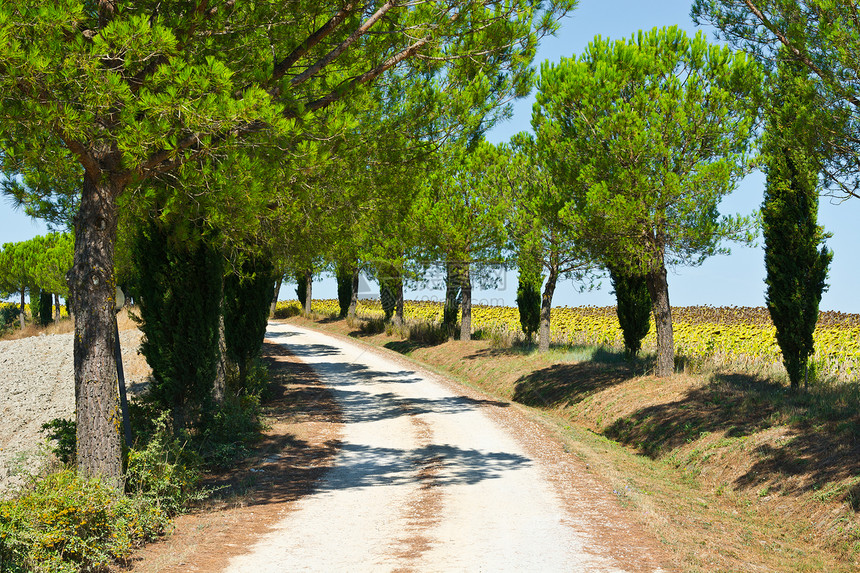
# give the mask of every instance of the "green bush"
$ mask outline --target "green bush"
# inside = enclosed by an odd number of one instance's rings
[[[277,303],[273,317],[277,319],[284,319],[300,315],[301,313],[301,308],[294,302],[287,302],[281,301]]]
[[[126,492],[132,497],[150,500],[151,504],[169,516],[177,515],[189,502],[205,497],[206,493],[197,489],[199,478],[200,457],[185,447],[186,443],[172,434],[169,427],[169,412],[165,411],[154,421],[154,432],[146,444],[141,449],[133,448],[129,451],[126,478]]]
[[[0,571],[9,572],[39,571],[45,573],[60,573],[101,570],[114,561],[128,556],[134,546],[145,540],[151,539],[162,533],[168,522],[168,516],[157,506],[141,498],[127,498],[109,486],[95,480],[82,479],[70,468],[42,477],[13,499],[0,501]]]
[[[217,410],[211,413],[203,431],[193,437],[193,447],[199,454],[207,467],[218,468],[229,467],[248,453],[247,444],[259,438],[263,425],[260,420],[260,400],[258,396],[246,394],[240,395],[228,394]],[[254,368],[254,376],[258,376],[260,371]]]

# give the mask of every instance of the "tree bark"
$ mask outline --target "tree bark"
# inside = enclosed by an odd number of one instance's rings
[[[218,347],[219,355],[216,373],[213,383],[213,399],[217,405],[223,403],[226,391],[227,359],[225,328],[223,291],[220,312],[218,334]]]
[[[274,315],[279,297],[279,293],[283,279],[283,275],[279,275],[276,279],[274,287],[274,292],[272,301],[270,307],[270,317]]]
[[[306,295],[304,312],[308,315],[311,313],[312,301],[312,290],[313,276],[311,271],[309,270],[305,276],[306,284]]]
[[[645,276],[652,303],[652,311],[655,320],[657,343],[657,356],[656,377],[666,377],[672,375],[674,371],[674,352],[673,329],[669,299],[666,265],[661,264],[658,270],[650,272]]]
[[[395,312],[394,319],[396,325],[404,325],[404,289],[403,287],[404,283],[402,274],[398,274],[395,284]]]
[[[457,321],[457,316],[458,306],[457,297],[459,290],[459,282],[457,276],[456,264],[447,259],[446,264],[446,292],[445,305],[443,311],[443,325],[447,330],[449,336],[453,336],[453,332]]]
[[[360,273],[357,262],[355,268],[354,266],[352,281],[352,291],[348,314],[349,317],[355,317],[357,313],[358,291],[359,287]]]
[[[126,389],[119,336],[117,318],[115,314],[114,319],[114,333],[116,341],[115,348],[115,356],[117,368],[118,386],[124,434],[127,449],[132,447],[132,435]]]
[[[550,337],[551,315],[552,301],[557,282],[558,274],[558,266],[552,266],[548,275],[546,284],[542,295],[540,317],[539,342],[539,352],[548,352],[550,344]]]
[[[23,287],[21,290],[21,297],[20,308],[19,321],[20,327],[23,331],[25,324],[25,306],[26,302],[25,295],[25,290]]]
[[[461,320],[460,341],[467,341],[471,339],[471,316],[472,304],[471,299],[472,287],[470,273],[469,263],[462,263],[459,274],[459,281],[462,295],[461,302],[461,307],[462,311]]]
[[[61,310],[60,299],[59,294],[54,293],[55,311],[55,321],[59,321],[61,317]]]
[[[100,477],[118,488],[122,488],[122,475],[120,430],[121,424],[115,351],[116,339],[114,329],[115,303],[114,251],[117,227],[117,213],[116,198],[122,186],[106,173],[95,175],[86,170],[78,213],[75,217],[75,247],[73,268],[69,275],[73,311],[75,316],[74,359],[77,436],[77,463],[80,474],[86,477]]]

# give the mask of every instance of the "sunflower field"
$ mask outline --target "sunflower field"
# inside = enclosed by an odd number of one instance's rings
[[[763,307],[724,307],[694,306],[672,308],[676,354],[692,362],[707,362],[763,373],[776,369],[781,370],[782,359],[768,311]],[[860,315],[828,311],[821,313],[815,334],[815,353],[811,359],[815,377],[821,380],[854,381],[860,373]],[[551,329],[552,342],[561,345],[594,345],[623,350],[623,338],[614,307],[585,307],[557,307],[552,310]],[[472,312],[473,329],[510,340],[523,338],[517,307],[489,306],[474,306]],[[443,304],[436,301],[406,301],[403,315],[408,323],[437,323],[442,320]],[[363,318],[381,318],[384,314],[379,300],[359,300],[358,315]],[[339,309],[337,299],[312,301],[313,312],[335,316]],[[656,337],[652,318],[651,330],[643,342],[643,352],[655,351]],[[299,304],[293,301],[279,302],[279,308]]]

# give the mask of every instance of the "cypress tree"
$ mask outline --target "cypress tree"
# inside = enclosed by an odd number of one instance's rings
[[[641,341],[648,333],[650,329],[651,300],[647,285],[646,277],[626,274],[618,269],[609,267],[610,279],[617,301],[616,311],[620,326],[623,332],[625,347],[625,353],[628,359],[634,359],[641,348]]]
[[[380,292],[381,304],[384,314],[384,319],[386,322],[390,320],[395,311],[396,303],[395,283],[395,277],[380,272],[379,274]]]
[[[442,327],[449,336],[455,331],[460,305],[462,295],[458,278],[456,264],[450,261],[446,261],[446,296],[443,311]]]
[[[336,272],[337,288],[337,292],[339,307],[339,317],[342,318],[346,317],[349,311],[352,298],[354,271],[348,265],[338,264]]]
[[[800,64],[792,61],[782,51],[773,98],[773,106],[769,111],[763,148],[767,181],[762,213],[763,232],[765,241],[766,299],[792,389],[797,389],[807,372],[808,359],[814,350],[813,335],[832,254],[823,243],[827,235],[817,223],[819,177],[822,167],[821,142],[819,138],[822,116],[815,88]]]
[[[301,308],[304,309],[306,305],[307,293],[307,275],[304,273],[297,273],[296,276],[297,286],[295,291],[298,299],[300,303]]]
[[[39,291],[38,316],[38,323],[42,326],[46,326],[53,322],[53,294],[44,290]]]
[[[223,265],[221,256],[200,233],[182,242],[173,239],[169,230],[156,223],[151,223],[137,235],[133,247],[137,301],[139,305],[143,338],[141,351],[152,369],[151,398],[161,407],[172,411],[175,427],[193,426],[210,403],[219,358],[218,335],[222,287]]]
[[[258,389],[247,388],[247,374],[252,362],[260,356],[269,314],[269,308],[274,294],[275,272],[274,267],[269,260],[259,257],[246,260],[241,267],[241,274],[232,273],[224,279],[224,321],[226,350],[229,358],[237,364],[239,372],[238,391],[252,393]]]
[[[528,340],[532,341],[540,326],[541,300],[542,302],[541,291],[542,278],[539,263],[531,250],[525,248],[519,255],[519,268],[518,285],[516,301],[518,308],[521,327]]]

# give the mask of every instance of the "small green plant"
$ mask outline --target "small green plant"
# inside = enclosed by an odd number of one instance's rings
[[[209,467],[228,467],[247,454],[247,444],[258,438],[263,426],[260,420],[260,399],[257,395],[247,394],[237,395],[229,394],[216,410],[210,413],[201,431],[197,434],[191,437],[193,448],[200,456],[205,465]]]
[[[196,486],[199,480],[200,457],[185,447],[186,443],[171,433],[169,425],[169,412],[165,411],[154,421],[154,433],[142,449],[133,448],[129,451],[126,478],[126,491],[130,496],[148,499],[168,516],[176,515],[190,502],[205,497],[207,492],[198,490]]]
[[[48,440],[54,442],[54,446],[49,446],[51,451],[62,463],[70,465],[75,463],[76,455],[76,424],[74,420],[56,418],[43,424],[41,428],[43,432]]]

